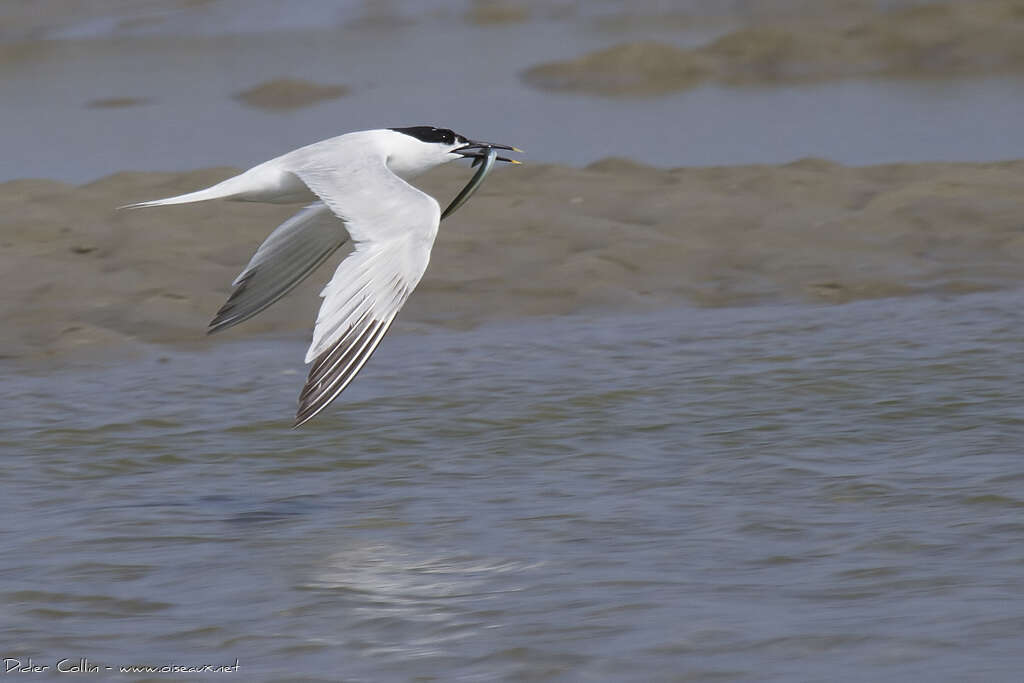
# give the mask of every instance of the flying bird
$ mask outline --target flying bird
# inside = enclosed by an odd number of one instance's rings
[[[275,229],[260,246],[232,285],[232,293],[208,326],[208,333],[226,329],[259,313],[293,289],[349,239],[354,246],[320,294],[322,300],[305,362],[313,364],[300,396],[294,427],[301,425],[322,411],[345,389],[368,360],[426,270],[440,220],[466,202],[496,161],[520,163],[497,155],[496,150],[522,151],[512,146],[472,140],[443,127],[417,126],[352,132],[305,146],[270,160],[208,188],[168,198],[136,203],[123,208],[162,206],[220,199],[276,203],[307,202],[307,206]],[[474,177],[442,215],[438,202],[406,181],[438,165],[466,157],[481,165]]]

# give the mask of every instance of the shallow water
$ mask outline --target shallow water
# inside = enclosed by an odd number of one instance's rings
[[[4,369],[0,552],[1,656],[50,665],[63,656],[102,666],[231,664],[237,658],[245,680],[406,680],[417,674],[445,680],[1017,680],[1024,661],[1019,646],[1024,620],[1024,465],[1019,457],[1024,429],[1024,323],[1018,291],[938,299],[876,300],[845,305],[671,310],[637,316],[581,316],[389,337],[345,397],[302,431],[288,428],[302,376],[300,341],[255,340],[191,352],[155,349],[140,359],[46,374]]]
[[[445,125],[471,136],[508,142],[527,150],[525,161],[582,165],[613,155],[663,167],[780,163],[810,156],[851,164],[928,161],[986,161],[1024,157],[1024,77],[1014,76],[943,79],[875,79],[834,81],[799,86],[701,87],[660,97],[607,98],[536,90],[520,82],[520,72],[539,63],[570,58],[622,42],[656,39],[682,45],[701,45],[716,33],[654,26],[608,33],[583,22],[541,21],[482,28],[454,21],[293,31],[280,29],[260,35],[175,35],[135,36],[39,43],[29,57],[0,64],[0,147],[0,181],[36,176],[80,183],[125,170],[183,170],[224,165],[248,167],[305,144],[353,130],[424,124]],[[350,95],[293,111],[267,111],[246,107],[231,96],[268,80],[286,76],[351,87]],[[96,109],[88,103],[106,98],[140,98],[141,106]]]

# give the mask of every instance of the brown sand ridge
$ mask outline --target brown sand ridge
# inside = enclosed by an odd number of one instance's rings
[[[496,172],[469,204],[442,226],[427,274],[401,317],[403,323],[470,325],[501,318],[685,305],[729,305],[785,300],[840,302],[861,298],[933,292],[950,293],[1019,286],[1024,277],[1024,162],[895,165],[855,168],[813,159],[785,165],[661,170],[613,158],[579,169],[536,164]],[[198,189],[231,174],[230,168],[181,173],[121,173],[78,188],[46,179],[0,183],[0,265],[6,293],[0,301],[0,357],[40,357],[127,340],[168,343],[201,341],[207,322],[227,296],[229,285],[263,237],[297,207],[222,202],[115,212],[116,205]],[[286,299],[223,336],[246,337],[263,331],[307,335],[319,302],[317,294],[334,266],[329,263]],[[423,188],[445,201],[468,179],[468,169],[447,167],[424,179]]]
[[[149,98],[131,97],[112,97],[92,100],[86,103],[86,108],[101,109],[115,109],[142,106],[149,104],[153,101]]]
[[[518,3],[503,2],[499,0],[476,0],[466,13],[466,19],[469,23],[480,26],[485,26],[527,22],[530,18],[531,11],[528,6]]]
[[[286,110],[302,108],[324,101],[336,99],[349,94],[349,89],[342,85],[323,85],[300,79],[282,78],[265,82],[234,95],[235,99],[251,107],[268,110]]]
[[[697,49],[683,49],[655,42],[628,43],[566,61],[538,65],[523,72],[525,82],[543,89],[576,91],[607,95],[652,95],[685,89],[706,81],[729,83],[779,83],[868,76],[916,76],[1018,72],[1024,69],[1024,0],[977,0],[970,2],[928,5],[862,17],[840,26],[814,21],[791,20],[738,30]]]

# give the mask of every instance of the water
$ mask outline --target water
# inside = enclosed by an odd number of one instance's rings
[[[237,658],[244,680],[572,680],[1017,680],[1024,661],[1019,646],[1024,620],[1024,464],[1019,457],[1024,429],[1024,320],[1017,291],[956,297],[879,300],[842,305],[670,310],[642,315],[577,316],[390,337],[342,400],[302,431],[288,429],[302,377],[300,341],[258,340],[190,352],[153,349],[139,358],[47,373],[4,368],[0,552],[1,656],[52,665],[64,656],[102,666],[232,664]]]
[[[519,73],[537,63],[570,58],[621,42],[656,39],[693,47],[713,38],[714,33],[652,27],[609,34],[580,24],[554,21],[479,28],[454,21],[431,25],[272,32],[262,35],[126,37],[92,41],[43,42],[31,57],[0,64],[4,75],[0,82],[0,181],[36,176],[80,183],[125,170],[183,170],[224,165],[248,167],[308,143],[353,130],[425,124],[445,125],[471,136],[507,142],[528,150],[524,161],[582,165],[613,155],[665,167],[787,162],[810,155],[849,164],[927,161],[986,161],[1024,157],[1024,78],[1010,75],[936,80],[888,79],[844,80],[788,87],[726,87],[714,84],[660,97],[613,99],[534,90],[521,82]],[[283,75],[351,87],[349,96],[294,111],[270,112],[250,108],[231,98],[234,94]],[[89,108],[91,100],[139,97],[145,104],[126,108]]]

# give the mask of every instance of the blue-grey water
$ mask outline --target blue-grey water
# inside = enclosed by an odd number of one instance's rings
[[[525,161],[581,165],[614,155],[661,167],[780,163],[811,156],[854,165],[924,161],[983,161],[1024,158],[1024,78],[1013,74],[951,79],[852,79],[791,86],[726,87],[715,83],[655,98],[606,98],[536,90],[521,82],[520,72],[539,63],[570,58],[622,42],[656,39],[686,46],[701,45],[716,34],[650,24],[609,34],[581,22],[542,21],[480,28],[455,20],[381,27],[330,27],[293,33],[264,17],[277,30],[256,38],[236,35],[196,37],[172,22],[164,35],[47,42],[21,61],[1,62],[0,95],[0,181],[36,176],[80,183],[125,170],[182,170],[225,165],[248,167],[300,146],[352,130],[422,124],[444,125],[472,136],[512,143],[528,151]],[[271,79],[285,76],[351,87],[348,96],[295,110],[267,111],[245,106],[231,96]],[[122,108],[90,107],[93,100],[139,97],[140,105]]]
[[[240,681],[512,680],[1017,681],[1024,666],[1020,635],[1024,629],[1024,319],[1020,291],[955,297],[888,299],[841,305],[668,310],[640,315],[601,315],[490,324],[475,330],[391,335],[346,395],[306,429],[288,428],[302,378],[302,340],[256,340],[191,351],[157,348],[119,361],[48,372],[3,366],[0,549],[0,656],[52,667],[60,658],[88,658],[109,680],[137,680],[116,666],[239,664]]]

